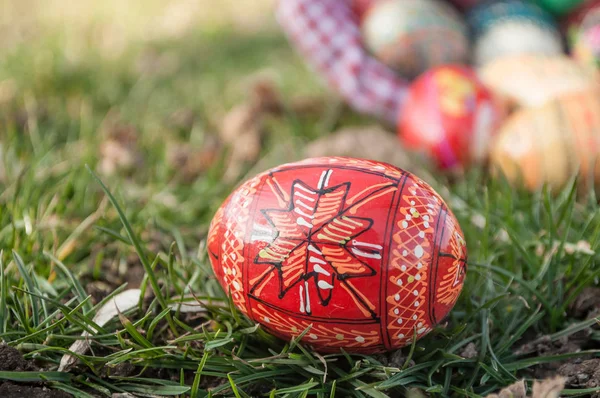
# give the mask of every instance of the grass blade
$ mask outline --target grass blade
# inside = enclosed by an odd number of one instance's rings
[[[103,190],[116,210],[129,238],[131,241],[136,251],[149,280],[155,295],[159,302],[163,310],[168,308],[167,300],[163,295],[157,280],[156,276],[140,242],[133,230],[125,214],[114,196],[98,176],[94,173],[90,167],[86,165],[87,170],[100,185]],[[167,314],[166,317],[174,334],[177,334],[177,329],[172,320],[171,314]]]

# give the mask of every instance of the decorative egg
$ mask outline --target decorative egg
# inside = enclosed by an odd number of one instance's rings
[[[407,149],[420,150],[429,154],[441,168],[447,168],[481,162],[487,158],[491,138],[499,126],[504,116],[503,106],[478,79],[475,72],[470,67],[456,66],[442,66],[426,72],[413,82],[400,116],[398,134]]]
[[[484,83],[495,92],[505,97],[516,105],[525,106],[539,106],[561,95],[587,90],[598,85],[598,72],[592,68],[584,66],[564,55],[547,56],[531,55],[517,55],[496,60],[479,70],[479,76]]]
[[[479,65],[484,65],[496,59],[517,54],[541,54],[550,55],[561,54],[563,50],[561,35],[555,25],[552,16],[535,4],[518,0],[489,0],[481,3],[473,8],[468,15],[468,21],[474,36],[474,62]]]
[[[567,13],[574,9],[586,0],[537,0],[537,3],[545,9],[556,15],[562,15]]]
[[[512,115],[501,129],[491,152],[491,160],[494,170],[502,172],[512,183],[522,183],[531,190],[539,189],[545,182],[552,190],[558,190],[578,171],[584,182],[592,180],[597,184],[600,180],[600,94],[596,91],[588,91],[558,98],[541,107],[523,109]]]
[[[353,158],[326,157],[310,159],[273,168],[249,180],[234,191],[218,210],[211,223],[207,246],[215,275],[238,309],[274,335],[287,340],[308,330],[301,341],[319,352],[339,352],[340,348],[350,352],[374,353],[400,348],[425,335],[448,314],[460,294],[466,271],[466,245],[459,224],[440,196],[425,182],[411,174],[388,164]]]
[[[570,13],[563,19],[562,24],[563,28],[570,30],[574,28],[578,29],[581,23],[585,17],[587,13],[591,11],[600,5],[600,0],[586,0],[578,7]]]
[[[450,0],[451,4],[452,3],[459,8],[463,10],[469,9],[470,8],[474,6],[481,1],[479,0]]]
[[[376,2],[381,0],[352,0],[351,5],[352,9],[354,13],[358,18],[361,22],[368,9]]]
[[[600,2],[594,2],[594,7],[590,7],[582,17],[581,21],[575,29],[571,29],[568,33],[568,37],[573,57],[584,64],[595,68],[600,66]]]
[[[448,4],[433,0],[379,0],[371,7],[365,16],[362,23],[362,32],[365,45],[376,57],[406,78],[413,78],[433,66],[450,63],[463,63],[468,60],[469,46],[466,27],[457,11]]]

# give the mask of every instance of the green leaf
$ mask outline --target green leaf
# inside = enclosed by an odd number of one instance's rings
[[[122,389],[128,392],[139,394],[145,394],[155,396],[157,395],[162,396],[174,396],[184,394],[190,391],[190,387],[185,386],[173,385],[166,386],[154,385],[141,385],[129,383],[119,383],[118,386]]]
[[[52,381],[69,382],[72,376],[68,373],[62,372],[36,372],[20,371],[22,372],[14,371],[0,371],[0,380],[8,380],[18,382],[29,382],[48,381]]]
[[[154,272],[151,264],[149,263],[144,250],[140,242],[134,232],[125,214],[116,199],[98,176],[94,173],[90,167],[86,165],[87,170],[100,185],[103,190],[116,210],[129,238],[134,246],[140,260],[156,296],[163,309],[167,309],[168,307],[166,299],[163,295]],[[170,324],[172,331],[176,334],[176,328],[172,321],[170,314],[166,315],[167,320]]]

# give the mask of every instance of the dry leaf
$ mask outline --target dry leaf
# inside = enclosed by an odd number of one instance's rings
[[[472,343],[467,344],[460,354],[461,357],[468,359],[476,358],[479,354],[479,353],[475,344],[476,343],[470,342]]]
[[[497,394],[492,394],[487,396],[487,398],[527,398],[526,393],[526,388],[524,380],[521,380],[503,389]]]
[[[96,324],[101,327],[121,312],[124,312],[138,305],[141,293],[141,289],[128,289],[114,296],[99,309],[93,319]],[[90,348],[90,344],[86,338],[78,340],[69,347],[69,351],[78,354],[84,354]],[[77,357],[70,354],[65,354],[61,359],[58,371],[66,371],[77,362]],[[91,334],[84,330],[81,336],[86,337]],[[93,327],[89,327],[92,331],[97,332]]]
[[[374,160],[388,163],[404,169],[412,169],[411,164],[406,152],[395,135],[378,126],[368,126],[366,127],[358,127],[346,128],[316,140],[308,144],[305,150],[306,157],[336,156],[346,156]]]
[[[0,105],[6,105],[12,101],[15,97],[18,91],[16,82],[12,79],[8,79],[0,81]]]
[[[334,100],[323,96],[299,96],[292,99],[289,106],[292,112],[298,115],[304,115],[321,114],[327,106],[329,102]]]
[[[270,113],[277,114],[281,113],[283,109],[283,105],[280,93],[273,82],[267,78],[259,78],[254,83],[251,92],[251,103],[255,104],[259,111],[266,113]]]
[[[486,217],[479,213],[476,213],[471,216],[471,222],[472,224],[480,229],[484,229],[486,225],[487,222]]]
[[[207,136],[207,138],[201,147],[194,146],[187,143],[169,143],[167,149],[166,155],[168,164],[177,171],[184,181],[191,182],[195,180],[213,165],[217,160],[219,156],[219,144],[215,137],[211,136]]]
[[[109,114],[102,128],[103,132],[104,140],[100,145],[100,159],[99,168],[100,172],[106,175],[110,175],[120,171],[129,172],[142,163],[142,156],[138,149],[138,135],[137,131],[133,126],[124,124],[118,121],[114,115]]]
[[[409,388],[406,393],[406,398],[426,398],[430,396],[422,390],[418,388]]]
[[[504,229],[500,229],[496,235],[495,238],[496,241],[501,242],[509,242],[510,240],[510,238],[507,231]]]
[[[595,251],[592,250],[589,242],[585,241],[579,241],[576,243],[565,242],[563,247],[566,254],[576,254],[574,253],[589,255],[594,255]],[[561,244],[561,241],[555,240],[551,249],[546,255],[548,258],[556,254]],[[536,255],[539,256],[543,255],[545,248],[545,244],[539,243],[536,248]]]
[[[531,398],[558,398],[565,385],[565,378],[558,376],[557,377],[540,381],[535,381],[533,385]],[[524,380],[521,380],[503,389],[497,394],[488,395],[487,398],[529,398],[526,394],[526,386]]]
[[[262,138],[264,133],[264,116],[268,114],[279,113],[282,108],[280,97],[274,85],[270,81],[263,79],[254,83],[248,102],[235,106],[223,119],[220,130],[220,137],[230,148],[227,170],[224,176],[226,181],[232,181],[239,177],[245,166],[256,161],[260,155]]]
[[[196,120],[196,114],[192,109],[188,108],[180,108],[171,114],[168,119],[168,124],[174,127],[179,129],[188,131],[192,129]]]
[[[551,379],[547,379],[540,382],[535,381],[532,389],[532,398],[559,398],[561,393],[564,388],[565,384],[565,378],[558,376]]]

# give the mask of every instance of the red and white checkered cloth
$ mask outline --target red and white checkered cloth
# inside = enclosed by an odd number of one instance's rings
[[[400,78],[388,67],[370,55],[363,46],[358,20],[351,9],[351,0],[278,0],[277,19],[293,44],[305,59],[348,104],[358,111],[376,116],[396,125],[401,107],[407,94],[408,82]]]

